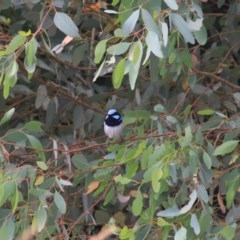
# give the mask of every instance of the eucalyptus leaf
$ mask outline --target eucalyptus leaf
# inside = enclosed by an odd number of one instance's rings
[[[56,12],[54,16],[54,23],[58,29],[64,33],[65,34],[72,37],[80,37],[78,32],[78,28],[77,27],[70,17],[66,14],[62,12]]]
[[[232,152],[233,151],[234,151],[237,146],[239,142],[238,140],[231,140],[227,141],[218,146],[215,150],[213,154],[214,156],[221,155],[225,155]]]
[[[126,21],[124,23],[122,27],[123,32],[125,35],[129,35],[134,29],[139,17],[140,10],[138,9],[134,11],[133,11]]]
[[[190,43],[192,44],[196,43],[195,42],[194,38],[189,28],[187,23],[183,18],[181,15],[175,13],[171,13],[170,16],[171,19],[173,23],[182,35],[183,36],[185,41]]]

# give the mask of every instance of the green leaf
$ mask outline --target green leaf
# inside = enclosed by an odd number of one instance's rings
[[[180,143],[182,147],[185,147],[190,145],[192,141],[193,135],[191,129],[191,127],[189,126],[185,128],[185,135],[183,139],[183,142],[181,139]]]
[[[200,115],[207,116],[212,115],[216,113],[217,112],[211,109],[202,109],[204,110],[199,110],[197,113]]]
[[[140,67],[140,66],[141,61],[143,52],[143,47],[141,41],[138,41],[133,44],[132,45],[129,52],[129,62],[130,60],[129,67],[129,79],[131,90],[134,90]]]
[[[143,203],[143,198],[142,194],[140,190],[138,190],[136,199],[133,201],[132,206],[132,211],[134,216],[138,216],[142,213]]]
[[[200,45],[205,45],[207,41],[207,36],[208,38],[207,34],[207,30],[205,26],[203,24],[201,28],[199,31],[197,31],[193,32],[194,35],[196,39]]]
[[[113,45],[107,48],[107,53],[113,55],[120,55],[126,52],[131,44],[132,43],[124,42],[120,42],[120,43]]]
[[[158,193],[160,189],[160,184],[159,180],[162,178],[163,174],[162,169],[160,168],[155,168],[153,171],[151,179],[152,183],[153,191],[156,193]]]
[[[24,65],[28,73],[33,73],[35,70],[37,62],[36,54],[38,46],[38,43],[34,37],[31,40],[25,44],[25,55],[26,55],[24,59]]]
[[[55,24],[57,28],[65,34],[72,37],[80,37],[78,32],[78,28],[77,27],[70,17],[66,14],[62,12],[56,12],[54,16],[54,24]]]
[[[45,225],[47,221],[47,214],[46,209],[42,207],[42,209],[41,207],[37,214],[36,221],[37,219],[37,228],[38,232],[41,232],[45,226]]]
[[[117,183],[119,183],[123,185],[125,185],[131,182],[132,180],[126,177],[123,177],[121,174],[119,175],[115,177],[114,176],[114,181]]]
[[[220,155],[224,155],[230,153],[235,150],[235,149],[237,146],[239,142],[240,141],[234,140],[229,140],[231,141],[227,141],[220,145],[216,148],[213,154],[215,156]]]
[[[138,9],[133,12],[131,14],[128,18],[124,23],[122,27],[123,32],[125,35],[129,35],[134,29],[139,17],[139,13],[140,13],[139,9]]]
[[[42,123],[38,121],[33,121],[35,120],[28,122],[24,125],[23,129],[28,131],[33,132],[39,133],[43,132],[43,128],[41,127],[43,127],[43,123]]]
[[[66,203],[63,197],[56,191],[55,190],[54,197],[54,201],[57,207],[61,214],[65,214],[66,212]]]
[[[37,138],[31,135],[27,135],[29,134],[26,135],[30,143],[30,144],[36,152],[37,153],[39,158],[43,161],[47,160],[45,159],[45,155],[42,144],[41,143]]]
[[[37,161],[37,164],[39,168],[45,171],[48,170],[48,167],[46,163],[41,161]]]
[[[234,239],[234,238],[236,235],[236,229],[235,225],[234,227],[229,226],[225,226],[221,231],[221,236],[225,237],[223,238],[229,240]]]
[[[0,190],[1,188],[0,193],[1,193],[0,198],[0,206],[2,206],[8,199],[16,190],[17,189],[16,182],[14,181],[8,181],[3,184],[2,183]]]
[[[105,40],[99,41],[95,48],[95,55],[94,62],[98,64],[102,59],[103,55],[104,56],[106,48],[106,44],[108,40],[106,38]]]
[[[175,60],[177,56],[175,51],[172,51],[170,55],[169,54],[169,59],[168,60],[169,64],[172,64]]]
[[[23,46],[27,39],[26,36],[24,36],[17,34],[19,35],[17,35],[12,39],[10,43],[7,47],[6,51],[4,52],[7,54],[9,54],[13,52],[19,48],[19,47]]]
[[[188,50],[183,50],[185,51],[181,52],[181,56],[180,57],[183,62],[186,66],[190,68],[193,67],[193,62],[192,57]]]
[[[7,111],[1,119],[0,122],[0,126],[1,126],[5,123],[9,121],[15,112],[15,108],[11,108],[11,109]]]
[[[182,35],[183,36],[185,41],[190,43],[192,44],[196,43],[195,42],[194,38],[190,30],[189,29],[188,25],[181,15],[173,13],[171,13],[170,16],[170,18],[173,23]]]
[[[121,59],[117,64],[114,69],[113,72],[113,85],[115,89],[117,89],[121,86],[124,75],[125,69],[125,59]]]
[[[211,169],[212,165],[212,161],[211,158],[208,153],[204,151],[203,154],[203,159],[204,163],[208,169]]]

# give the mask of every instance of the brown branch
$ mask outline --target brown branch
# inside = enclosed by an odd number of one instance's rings
[[[240,91],[240,86],[238,86],[230,82],[226,79],[218,76],[214,73],[201,71],[197,69],[194,68],[193,71],[198,74],[208,77],[209,77],[216,81],[220,82],[235,90],[236,90]]]

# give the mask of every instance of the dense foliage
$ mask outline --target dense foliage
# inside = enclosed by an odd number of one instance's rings
[[[240,163],[238,141],[240,125],[240,88],[238,84],[240,72],[240,5],[239,1],[177,0],[118,0],[106,1],[56,0],[50,1],[30,0],[14,1],[2,0],[0,6],[0,80],[1,88],[0,107],[1,111],[0,130],[1,135],[0,150],[0,239],[76,239],[120,239],[173,239],[177,240],[192,239],[239,239],[240,234],[238,222],[240,217]],[[125,127],[121,139],[107,139],[103,132],[104,114],[113,107],[123,114]]]

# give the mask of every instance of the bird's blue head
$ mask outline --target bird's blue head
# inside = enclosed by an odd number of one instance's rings
[[[118,126],[122,124],[122,118],[119,112],[115,109],[109,109],[107,113],[107,116],[105,118],[105,124],[108,126],[113,127]]]

